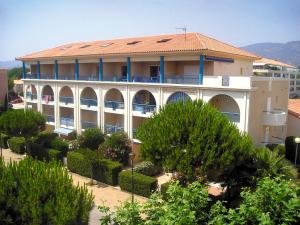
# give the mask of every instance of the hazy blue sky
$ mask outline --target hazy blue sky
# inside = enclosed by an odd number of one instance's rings
[[[294,0],[122,0],[23,0],[0,0],[0,60],[10,60],[18,56],[69,42],[97,40],[122,37],[138,36],[182,32],[174,28],[186,26],[189,32],[199,32],[223,41],[239,46],[260,42],[285,42],[293,40],[300,40],[300,0]]]

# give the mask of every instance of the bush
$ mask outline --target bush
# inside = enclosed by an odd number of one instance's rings
[[[118,185],[118,175],[122,168],[122,164],[108,160],[102,159],[93,151],[86,149],[80,149],[73,152],[69,152],[67,156],[67,165],[70,171],[74,172],[83,176],[89,177],[101,182],[112,185]]]
[[[161,167],[154,165],[152,162],[148,161],[143,161],[134,167],[134,172],[140,173],[147,176],[154,176],[158,175],[162,171]]]
[[[0,203],[1,207],[0,212],[0,224],[22,224],[26,225],[33,224],[88,224],[89,218],[89,213],[93,206],[93,197],[85,187],[73,186],[72,178],[62,166],[54,162],[49,163],[39,162],[28,157],[18,163],[15,162],[6,164],[0,159]]]
[[[13,137],[8,140],[9,148],[14,152],[20,154],[24,154],[25,152],[25,138],[23,137]]]
[[[0,133],[0,146],[5,149],[9,148],[8,147],[7,142],[9,138],[9,136],[3,133]]]
[[[38,134],[36,137],[35,142],[39,144],[43,145],[43,146],[48,148],[51,147],[51,143],[56,137],[57,139],[58,134],[48,131],[43,131],[39,133]]]
[[[27,138],[35,135],[45,128],[45,120],[44,116],[40,113],[32,110],[26,109],[27,110],[22,109],[19,109],[15,110],[10,110],[2,114],[0,118],[0,130],[4,130],[6,134],[10,136],[19,136]]]
[[[83,131],[81,135],[78,136],[78,141],[81,148],[88,148],[92,150],[97,150],[100,144],[104,142],[104,135],[100,129],[98,128],[89,128],[84,131]]]
[[[156,114],[140,126],[137,131],[137,138],[142,141],[141,148],[141,153],[143,158],[163,167],[172,170],[184,173],[189,180],[193,180],[199,175],[206,175],[210,178],[215,179],[229,175],[237,167],[244,164],[245,160],[249,158],[249,153],[252,148],[252,142],[250,137],[246,134],[240,132],[235,124],[231,123],[226,116],[210,105],[200,100],[196,101],[190,101],[168,104],[159,109],[159,113]]]
[[[35,159],[42,161],[47,160],[48,160],[48,154],[45,147],[42,145],[38,143],[36,143],[36,138],[32,138],[28,141],[27,148],[28,148],[27,151],[28,154]]]
[[[124,132],[116,132],[106,137],[105,142],[99,146],[99,149],[104,156],[106,158],[110,159],[114,161],[118,161],[124,165],[128,165],[129,158],[129,154],[131,151],[130,141],[127,136]]]
[[[157,179],[134,172],[133,175],[134,190],[132,191],[136,194],[146,197],[150,197],[150,196],[157,188]],[[127,170],[121,172],[119,178],[119,184],[122,190],[132,192],[131,175],[131,171]]]
[[[51,141],[50,146],[53,150],[54,149],[58,150],[62,152],[64,156],[66,156],[69,148],[69,146],[68,142],[58,139],[54,139],[56,140]]]
[[[281,144],[280,144],[275,147],[274,151],[278,153],[278,155],[283,156],[285,156],[286,152],[285,146]]]
[[[172,185],[173,182],[170,181],[162,184],[161,183],[160,192],[161,194],[163,199],[165,200],[169,197],[168,196],[167,192],[170,185]]]
[[[68,134],[68,139],[72,141],[72,140],[76,140],[77,138],[77,134],[76,130],[74,130]]]
[[[46,149],[46,151],[48,154],[48,160],[51,161],[51,160],[62,161],[63,159],[63,153],[61,151],[54,149]]]
[[[272,151],[279,145],[277,144],[267,144],[266,147]]]

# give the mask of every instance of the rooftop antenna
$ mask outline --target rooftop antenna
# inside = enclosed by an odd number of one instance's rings
[[[183,31],[184,31],[185,35],[185,41],[186,39],[186,35],[187,27],[177,27],[179,28],[175,28]]]

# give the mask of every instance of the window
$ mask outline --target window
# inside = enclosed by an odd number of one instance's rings
[[[290,77],[290,79],[295,79],[295,75],[293,74],[291,74]]]
[[[68,49],[72,47],[72,45],[66,45],[68,46],[64,46],[60,48],[60,50],[64,50]]]
[[[127,45],[134,45],[142,41],[131,41],[133,42],[128,42]]]
[[[170,41],[172,39],[169,39],[165,38],[167,39],[162,39],[156,42],[159,43],[164,43]]]
[[[150,66],[150,80],[155,81],[157,81],[160,73],[160,67],[158,66]]]
[[[122,66],[121,69],[122,80],[126,80],[125,79],[127,80],[127,66]]]
[[[86,48],[92,46],[90,45],[84,45],[79,48]]]
[[[104,43],[99,46],[103,47],[107,47],[113,44],[114,43]]]

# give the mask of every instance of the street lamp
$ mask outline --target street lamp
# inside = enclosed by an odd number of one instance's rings
[[[296,137],[295,140],[296,146],[295,159],[295,167],[297,164],[297,158],[298,150],[298,146],[300,142],[300,138],[298,137]]]
[[[133,174],[133,161],[135,157],[135,153],[133,152],[132,151],[129,155],[129,157],[131,161],[131,186],[132,200],[132,205],[134,202],[134,192],[133,194],[134,189]]]

